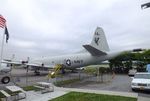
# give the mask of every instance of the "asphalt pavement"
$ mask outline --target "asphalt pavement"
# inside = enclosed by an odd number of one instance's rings
[[[131,86],[131,81],[132,79],[126,75],[114,75],[116,76],[112,79],[112,74],[104,75],[103,80],[104,81],[102,84],[101,80],[100,82],[101,78],[97,78],[96,76],[90,76],[83,73],[80,74],[80,75],[77,73],[67,73],[62,77],[55,79],[53,79],[53,81],[49,81],[51,82],[58,80],[65,80],[75,78],[81,78],[81,80],[82,81],[71,84],[63,86],[63,87],[72,88],[88,89],[93,90],[103,90],[110,91],[125,92],[129,92],[129,93],[133,92],[131,89],[130,84]],[[36,77],[32,70],[27,73],[25,69],[14,69],[11,74],[12,74],[12,82],[8,84],[7,85],[13,85],[14,83],[19,85],[22,86],[26,86],[36,84],[36,82],[42,81],[46,82],[50,80],[46,77],[48,72],[41,72],[41,75]],[[148,92],[136,92],[134,93],[138,93],[138,96],[142,98],[146,98],[150,99],[150,93]],[[4,89],[4,85],[5,87],[6,85],[0,84],[0,89]]]

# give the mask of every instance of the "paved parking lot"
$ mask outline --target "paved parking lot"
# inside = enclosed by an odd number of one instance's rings
[[[132,92],[131,87],[130,89],[130,84],[132,79],[126,75],[116,75],[113,80],[107,81],[105,83],[105,80],[102,84],[102,82],[96,82],[97,77],[93,77],[89,79],[85,80],[81,82],[78,83],[80,84],[72,84],[71,87],[84,88],[94,89],[97,90],[97,89],[102,90],[116,91],[131,92]]]
[[[101,90],[113,91],[128,92],[133,92],[131,89],[131,81],[132,79],[127,75],[115,75],[114,79],[111,79],[113,80],[107,82],[107,81],[103,83],[99,82],[96,82],[97,77],[93,77],[89,79],[86,79],[81,82],[75,83],[64,87],[69,87],[67,86],[75,88],[89,89],[98,90],[98,89]],[[139,96],[150,98],[150,92],[140,91],[136,91],[136,94],[137,92]],[[107,80],[107,77],[106,78]]]
[[[130,85],[132,79],[126,75],[115,75],[114,79],[111,79],[111,76],[113,75],[105,75],[104,78],[104,83],[98,82],[96,81],[98,80],[97,77],[91,76],[90,77],[87,75],[82,73],[80,76],[82,76],[80,77],[85,79],[83,79],[79,82],[74,83],[69,85],[64,86],[64,87],[77,88],[85,89],[100,90],[116,91],[123,92],[132,92]],[[43,81],[47,82],[49,80],[46,77],[47,72],[45,72],[41,73],[41,76],[35,76],[33,72],[30,71],[28,74],[28,77],[26,77],[26,70],[20,69],[15,69],[12,71],[12,75],[13,75],[15,80],[14,81],[14,82],[19,84],[21,86],[31,85],[37,83],[35,82]],[[79,77],[79,74],[77,73],[69,73],[64,75],[63,80],[75,77]],[[143,92],[136,92],[140,95],[139,96],[150,98],[150,93],[148,92],[149,93]],[[0,84],[0,89],[3,89],[3,86],[7,86],[5,85]],[[62,80],[62,78],[57,78],[56,80]],[[11,85],[13,84],[12,82],[7,85]],[[17,80],[18,76],[19,78],[17,82]],[[55,81],[55,79],[53,80]]]

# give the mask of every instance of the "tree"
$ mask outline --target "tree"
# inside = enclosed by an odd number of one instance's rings
[[[145,70],[142,68],[144,68],[145,65],[150,63],[150,50],[145,50],[142,52],[125,52],[118,56],[108,61],[110,62],[109,66],[110,64],[110,69],[113,70],[116,68],[120,69],[121,68],[126,69],[126,71],[127,73],[129,69],[132,69],[133,61],[136,61],[136,64],[137,68],[142,69],[144,70],[141,71]],[[119,72],[120,72],[120,70],[116,70]]]

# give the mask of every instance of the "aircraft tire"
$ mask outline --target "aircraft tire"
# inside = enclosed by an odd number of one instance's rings
[[[1,81],[3,84],[6,84],[10,82],[10,77],[6,76],[2,78]]]

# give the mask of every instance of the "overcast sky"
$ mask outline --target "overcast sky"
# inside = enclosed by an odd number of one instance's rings
[[[0,14],[4,16],[7,21],[8,30],[10,35],[10,39],[8,40],[8,44],[5,44],[4,51],[4,58],[11,58],[13,53],[17,59],[24,59],[28,56],[32,58],[59,55],[67,54],[79,51],[83,49],[82,46],[83,44],[87,44],[91,42],[93,34],[97,26],[99,26],[103,28],[105,32],[107,40],[109,45],[110,51],[117,51],[130,49],[137,48],[150,48],[150,8],[141,10],[140,5],[150,0],[0,0]],[[2,40],[3,29],[0,28],[1,37],[0,38]]]

